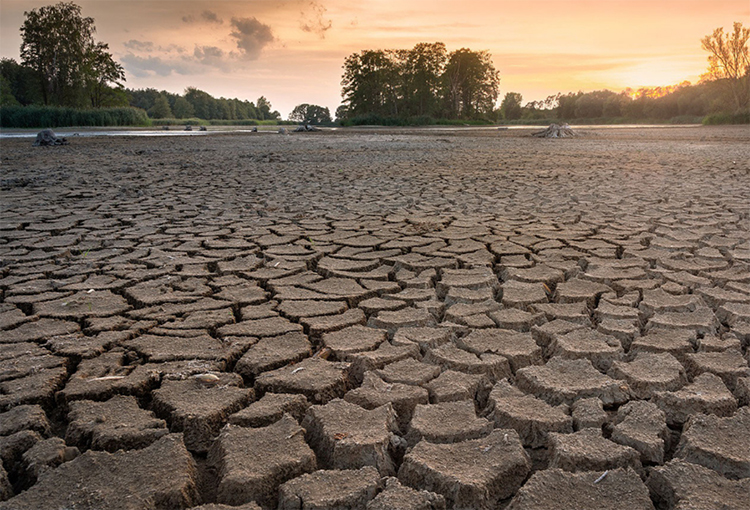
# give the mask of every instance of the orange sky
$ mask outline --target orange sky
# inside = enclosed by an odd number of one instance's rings
[[[526,101],[541,99],[557,92],[665,85],[688,80],[695,82],[706,67],[706,53],[700,49],[700,39],[721,25],[727,29],[737,20],[750,27],[750,2],[746,0],[379,0],[360,1],[342,0],[78,0],[84,15],[95,18],[98,40],[109,43],[113,55],[125,66],[128,88],[152,87],[182,93],[187,86],[196,86],[214,95],[254,100],[262,94],[286,117],[295,105],[306,102],[329,107],[332,114],[341,101],[341,67],[346,56],[362,49],[409,48],[420,42],[444,41],[450,51],[463,47],[490,51],[501,77],[501,96],[510,91],[520,92]],[[0,56],[18,59],[23,12],[52,2],[24,0],[0,0]]]

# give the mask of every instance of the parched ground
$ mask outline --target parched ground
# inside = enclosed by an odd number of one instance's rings
[[[72,137],[68,146],[33,149],[29,140],[3,139],[0,147],[0,502],[1,509],[279,508],[284,509],[748,509],[750,500],[750,131],[746,126],[583,130],[578,138],[545,140],[515,130],[353,130],[285,135],[240,133],[182,137]]]

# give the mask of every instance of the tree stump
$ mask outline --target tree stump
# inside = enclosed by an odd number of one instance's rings
[[[562,125],[552,124],[547,128],[541,131],[536,132],[531,134],[533,136],[543,138],[554,138],[575,137],[579,135],[572,130],[567,123]]]

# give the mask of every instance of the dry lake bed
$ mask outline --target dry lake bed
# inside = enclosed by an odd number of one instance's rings
[[[750,133],[749,127],[582,128],[574,139],[536,139],[526,130],[346,130],[290,134],[234,133],[176,137],[71,137],[67,146],[31,147],[31,139],[0,140],[0,504],[1,509],[525,509],[749,509],[750,505]]]

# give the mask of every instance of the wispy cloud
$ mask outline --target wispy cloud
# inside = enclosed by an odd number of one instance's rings
[[[132,39],[122,44],[127,48],[135,51],[150,52],[154,50],[154,43],[149,41],[141,41]]]
[[[210,10],[203,10],[201,14],[197,16],[193,14],[186,15],[181,18],[183,22],[188,23],[200,23],[223,24],[223,19],[220,18],[217,13]]]
[[[314,0],[309,2],[306,10],[301,11],[300,27],[303,31],[316,34],[322,39],[325,38],[325,32],[332,28],[332,23],[331,19],[326,19],[327,8]]]

